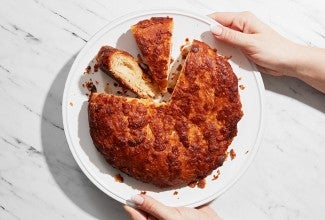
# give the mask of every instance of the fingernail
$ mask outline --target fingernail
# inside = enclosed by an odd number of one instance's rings
[[[213,34],[217,35],[221,35],[222,31],[222,27],[220,25],[212,24],[210,26],[210,30]]]
[[[136,196],[132,196],[131,199],[136,205],[142,205],[144,201],[144,198],[139,195],[134,195]]]
[[[137,208],[136,204],[131,200],[126,200],[126,205],[134,208]]]

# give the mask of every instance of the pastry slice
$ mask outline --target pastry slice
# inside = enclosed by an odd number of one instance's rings
[[[171,57],[172,36],[173,24],[173,19],[168,17],[153,17],[150,19],[141,21],[131,27],[131,30],[144,59],[148,66],[153,78],[163,93],[167,93],[167,85],[169,69]]]
[[[98,53],[96,59],[100,69],[106,73],[111,75],[118,81],[123,85],[135,93],[142,98],[151,98],[155,97],[159,90],[155,84],[151,81],[149,77],[145,74],[143,72],[136,61],[133,56],[126,52],[109,46],[103,46]]]

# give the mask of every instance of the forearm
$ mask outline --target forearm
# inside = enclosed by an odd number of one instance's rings
[[[325,49],[318,48],[299,45],[297,45],[297,53],[292,61],[292,71],[288,75],[293,77],[297,77],[321,92],[325,93]]]

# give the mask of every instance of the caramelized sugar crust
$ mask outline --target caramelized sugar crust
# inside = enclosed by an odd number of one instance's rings
[[[90,134],[96,147],[104,156],[108,163],[135,178],[144,182],[151,183],[159,187],[175,187],[197,181],[207,176],[215,169],[223,164],[228,147],[237,133],[237,124],[243,115],[238,90],[238,80],[226,58],[217,55],[215,51],[206,44],[195,40],[193,43],[169,103],[155,103],[149,100],[123,97],[107,94],[93,93],[90,98],[88,107],[89,115]]]
[[[131,27],[132,32],[139,48],[146,62],[155,81],[163,93],[167,92],[167,85],[169,69],[170,60],[170,56],[172,41],[173,19],[168,17],[153,17],[150,19],[144,20],[139,22]]]

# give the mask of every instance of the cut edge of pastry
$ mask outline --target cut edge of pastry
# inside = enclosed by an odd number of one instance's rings
[[[112,75],[116,80],[142,98],[153,98],[157,95],[159,90],[157,86],[142,70],[136,61],[133,56],[126,52],[109,46],[103,46],[98,53],[96,59],[99,66],[101,70],[108,74]]]

